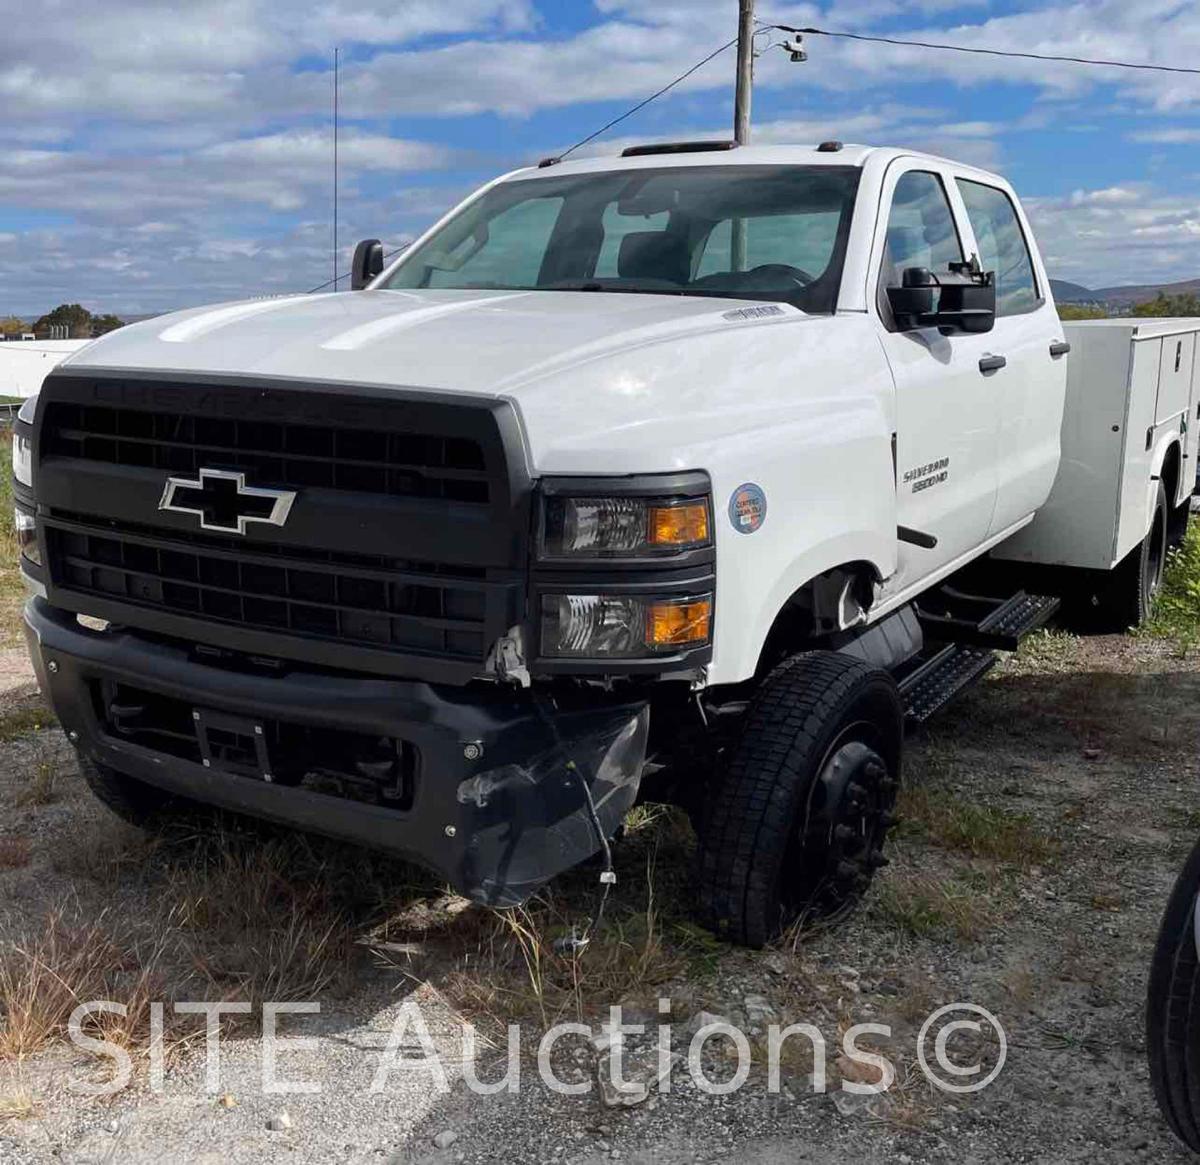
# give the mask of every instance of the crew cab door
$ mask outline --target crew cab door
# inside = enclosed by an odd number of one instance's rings
[[[936,539],[932,549],[900,541],[897,572],[885,585],[885,602],[915,590],[933,573],[967,555],[987,538],[992,521],[997,485],[996,443],[999,403],[991,371],[993,342],[990,334],[942,333],[935,327],[899,331],[888,304],[887,286],[899,284],[903,269],[923,266],[936,274],[947,273],[949,263],[967,259],[970,239],[950,168],[928,161],[895,161],[885,176],[870,268],[877,282],[869,291],[869,309],[876,314],[880,339],[892,370],[896,388],[895,453],[897,524]]]
[[[1067,374],[1062,325],[1047,290],[1048,283],[1017,202],[1010,192],[981,176],[958,175],[954,181],[965,211],[973,247],[984,270],[996,273],[996,317],[989,344],[995,354],[1006,362],[988,381],[998,410],[997,449],[997,494],[989,534],[996,535],[1024,519],[1044,503],[1054,483],[1060,455],[1060,438]]]

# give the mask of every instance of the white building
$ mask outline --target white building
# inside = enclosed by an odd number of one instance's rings
[[[0,396],[25,398],[37,392],[45,378],[58,363],[90,342],[86,340],[25,340],[0,343]]]

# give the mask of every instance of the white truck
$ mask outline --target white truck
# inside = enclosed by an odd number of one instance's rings
[[[1121,336],[1063,332],[1029,225],[1009,184],[991,173],[919,153],[829,144],[762,148],[700,142],[628,149],[621,157],[545,163],[494,180],[437,223],[386,270],[377,240],[356,250],[352,291],[200,308],[118,330],[64,362],[19,419],[14,460],[28,639],[39,678],[97,795],[139,823],[189,799],[394,851],[426,865],[480,903],[516,904],[558,873],[603,852],[637,797],[682,803],[697,825],[696,892],[702,919],[735,942],[762,944],[802,914],[834,914],[858,901],[880,865],[899,783],[905,723],[923,720],[1054,612],[1059,600],[986,584],[1040,566],[1120,622],[1149,606],[1170,534],[1181,535],[1193,478],[1194,370],[1177,411],[1154,417],[1116,499],[1060,469],[1060,434],[1077,426],[1128,427],[1126,396],[1091,410],[1083,379],[1068,398],[1068,369],[1117,361]],[[1092,519],[1121,561],[1061,554]],[[1094,476],[1116,473],[1124,443],[1096,446]],[[1159,338],[1159,360],[1172,377],[1194,358]]]

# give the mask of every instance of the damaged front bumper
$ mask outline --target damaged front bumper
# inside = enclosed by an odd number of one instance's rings
[[[636,798],[646,751],[650,712],[646,702],[594,702],[580,708],[540,708],[531,693],[480,685],[458,688],[309,671],[296,667],[268,675],[203,662],[184,647],[119,629],[96,631],[81,626],[74,616],[34,597],[25,608],[26,637],[42,689],[76,749],[97,763],[187,798],[397,854],[436,871],[458,891],[483,904],[517,905],[553,877],[593,855],[600,847],[584,787],[585,783],[605,836],[612,836]],[[316,744],[353,740],[400,741],[415,759],[410,785],[402,803],[343,796],[283,781],[271,753],[300,738]],[[206,724],[229,736],[244,726],[254,744],[252,765],[225,763],[230,753],[209,746]],[[158,734],[152,722],[139,732],[127,706],[115,707],[113,691],[145,693],[138,715],[182,725],[184,730]],[[194,722],[196,739],[190,744],[186,735]],[[146,745],[162,736],[164,749]]]

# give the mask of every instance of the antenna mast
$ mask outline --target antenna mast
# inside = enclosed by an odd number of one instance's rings
[[[338,253],[338,209],[339,165],[338,150],[339,128],[339,82],[340,48],[335,46],[334,55],[333,80],[333,212],[332,235],[332,261],[333,291],[338,291],[339,270]]]

